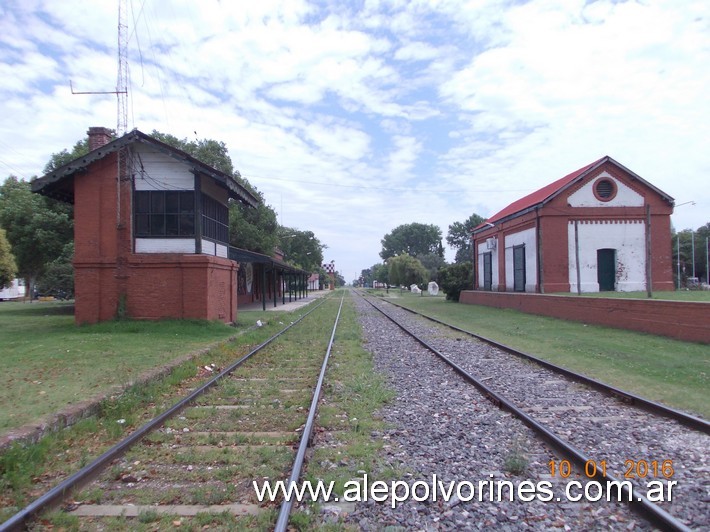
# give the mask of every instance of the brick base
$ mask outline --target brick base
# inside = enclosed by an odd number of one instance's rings
[[[133,254],[122,264],[109,261],[75,261],[75,320],[77,324],[104,321],[114,318],[120,313],[134,319],[159,319],[164,318],[217,320],[229,323],[237,320],[236,275],[238,264],[230,260],[218,257],[202,255],[148,254]]]
[[[660,335],[691,342],[710,343],[710,303],[631,299],[601,298],[562,296],[521,293],[475,291],[462,291],[460,297],[461,303],[513,309],[523,312],[551,317]]]

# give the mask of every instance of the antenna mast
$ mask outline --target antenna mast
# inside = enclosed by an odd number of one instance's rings
[[[127,48],[127,26],[125,20],[126,12],[126,0],[118,0],[118,70],[116,91],[117,101],[117,126],[116,133],[119,138],[127,132],[127,85],[128,71]]]

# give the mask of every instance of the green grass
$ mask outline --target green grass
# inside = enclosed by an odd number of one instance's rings
[[[710,346],[697,343],[684,342],[653,335],[538,316],[507,309],[498,309],[482,306],[453,303],[441,297],[417,296],[390,290],[389,297],[395,302],[475,333],[645,397],[680,409],[710,417]]]
[[[113,321],[92,325],[78,326],[74,324],[73,305],[69,303],[26,303],[0,302],[0,340],[3,371],[0,378],[0,433],[40,419],[76,403],[108,392],[135,379],[148,370],[161,366],[209,344],[225,339],[254,324],[257,319],[272,320],[280,313],[261,313],[251,312],[240,318],[236,329],[218,322],[191,320],[139,321]]]
[[[674,291],[657,291],[652,293],[652,299],[657,300],[687,301],[710,302],[710,290],[679,290]],[[646,291],[638,291],[634,292],[605,292],[583,293],[578,297],[605,298],[613,298],[620,299],[624,298],[631,299],[648,299]],[[575,296],[579,295],[575,293],[556,293],[553,295]]]

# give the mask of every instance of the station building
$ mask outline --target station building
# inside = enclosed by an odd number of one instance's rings
[[[93,323],[121,316],[139,319],[188,318],[234,322],[237,316],[240,262],[234,259],[240,255],[229,243],[229,201],[238,201],[255,208],[259,200],[232,176],[215,169],[184,152],[136,130],[114,140],[110,128],[93,127],[88,130],[90,152],[31,182],[33,191],[74,205],[74,224],[75,322]],[[284,264],[265,259],[255,268],[250,262],[250,270],[259,272],[249,297],[267,298],[283,292],[283,276],[299,272]],[[265,285],[266,273],[270,273],[270,290]]]
[[[672,290],[671,216],[675,200],[611,158],[606,156],[512,203],[474,229],[472,237],[475,252],[474,271],[474,289],[491,291],[552,293],[559,292],[636,291],[646,290],[649,282],[653,290]]]

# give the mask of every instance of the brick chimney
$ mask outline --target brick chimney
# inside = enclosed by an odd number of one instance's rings
[[[112,141],[112,130],[108,128],[102,127],[90,127],[87,132],[89,139],[89,150],[92,151],[101,147],[107,144]]]

